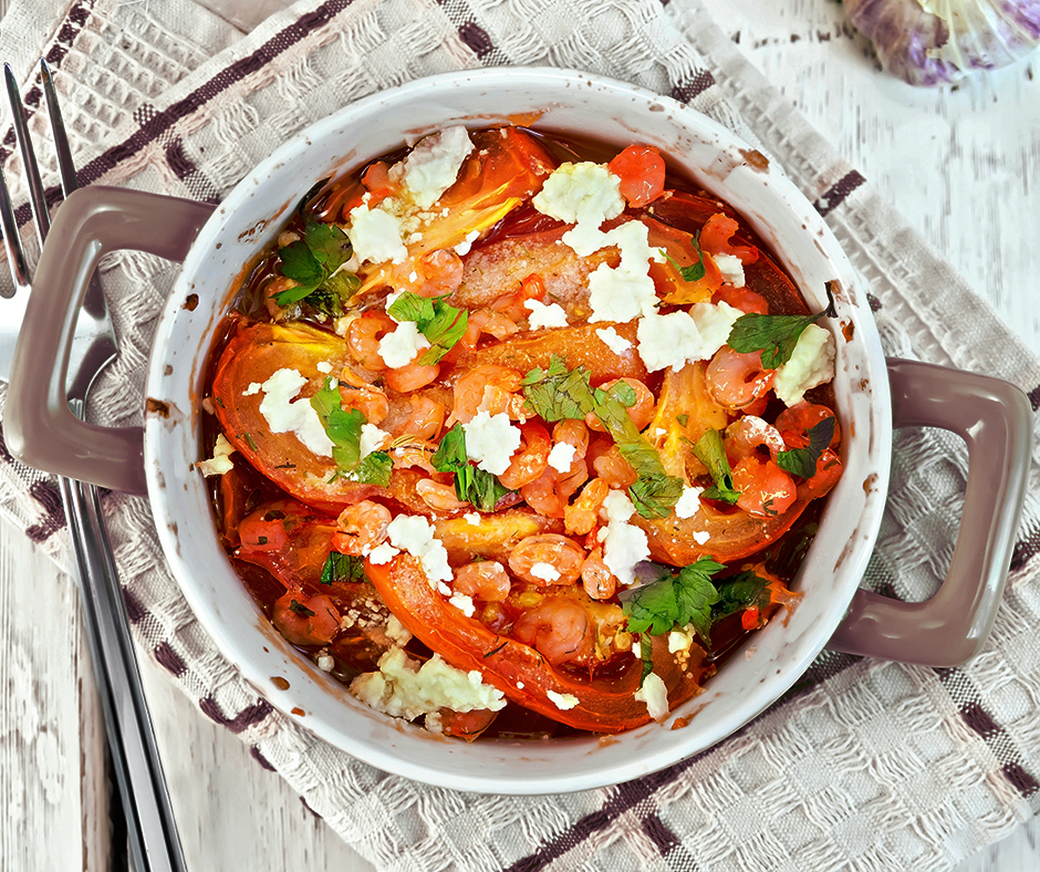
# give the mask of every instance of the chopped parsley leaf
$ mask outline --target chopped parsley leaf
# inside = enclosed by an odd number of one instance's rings
[[[462,424],[457,424],[444,435],[438,448],[431,459],[431,464],[438,472],[450,472],[454,474],[454,482],[457,500],[469,502],[481,511],[493,511],[499,500],[510,492],[494,475],[474,465],[469,461],[465,443],[465,433]]]
[[[279,250],[279,270],[282,275],[297,282],[296,286],[280,292],[273,297],[277,305],[284,307],[297,303],[304,303],[332,317],[338,317],[343,312],[343,304],[351,298],[361,285],[360,279],[354,274],[339,268],[352,257],[352,247],[348,236],[337,225],[309,221],[305,226],[304,237]]]
[[[825,316],[834,318],[837,314],[832,291],[832,282],[827,282],[828,307],[814,315],[778,315],[746,314],[739,317],[734,323],[726,343],[737,353],[761,352],[761,361],[764,369],[775,369],[789,361],[799,338],[808,325]]]
[[[315,616],[315,612],[300,603],[296,599],[292,599],[289,607],[291,611],[302,616],[311,617]]]
[[[682,628],[690,624],[705,643],[710,643],[710,633],[712,622],[712,607],[720,600],[720,594],[710,579],[726,566],[706,556],[682,568],[674,575],[662,566],[662,576],[651,583],[621,594],[622,607],[627,619],[628,632],[662,635],[677,627]]]
[[[782,469],[803,478],[812,478],[816,472],[818,459],[829,446],[833,436],[836,422],[834,416],[827,416],[805,431],[810,443],[804,447],[782,451],[777,454],[776,464]]]
[[[355,583],[367,580],[364,571],[364,563],[363,558],[331,551],[321,573],[320,582],[329,586],[335,582]]]
[[[344,475],[355,481],[384,486],[388,485],[392,468],[392,460],[386,452],[375,451],[362,458],[360,452],[361,430],[367,419],[359,409],[344,410],[341,405],[341,396],[334,380],[326,376],[323,386],[310,398],[310,403],[316,412],[328,437],[333,445],[332,456],[337,468],[330,481]]]
[[[740,492],[734,488],[731,469],[725,451],[720,431],[709,428],[692,448],[693,453],[708,469],[712,477],[714,484],[703,492],[702,497],[723,501],[732,505],[736,503],[740,496]]]
[[[445,302],[445,298],[428,298],[406,291],[396,298],[386,312],[398,322],[411,321],[416,323],[419,330],[432,345],[419,359],[419,365],[429,365],[439,362],[456,344],[467,331],[469,311],[464,308],[457,308]]]

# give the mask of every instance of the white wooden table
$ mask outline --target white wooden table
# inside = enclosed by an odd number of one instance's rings
[[[843,19],[840,5],[812,0],[742,0],[737,10],[729,0],[703,0],[711,12],[777,86],[902,213],[929,240],[933,242],[1034,348],[1040,348],[1040,308],[1036,289],[1040,268],[1040,78],[1040,56],[949,91],[917,91],[877,72]],[[0,523],[0,862],[0,870],[98,870],[106,868],[105,800],[101,723],[72,583],[6,523]],[[311,813],[278,776],[261,768],[234,734],[206,719],[153,661],[141,663],[190,870],[265,870],[360,872],[372,868]],[[1003,842],[957,866],[956,872],[1024,872],[1040,868],[1040,826],[1029,821]],[[286,1],[203,0],[245,31]]]

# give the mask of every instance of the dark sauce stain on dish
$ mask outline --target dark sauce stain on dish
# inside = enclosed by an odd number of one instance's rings
[[[284,677],[274,676],[271,679],[273,685],[278,689],[284,691],[289,689],[290,683]]]
[[[749,149],[740,151],[750,168],[759,172],[766,172],[769,168],[769,161],[767,157],[757,150]]]
[[[170,407],[166,402],[150,397],[146,399],[146,413],[158,415],[159,417],[168,418],[170,414]]]
[[[183,308],[188,311],[193,311],[197,308],[199,301],[199,295],[196,293],[192,293],[187,296],[183,305]]]

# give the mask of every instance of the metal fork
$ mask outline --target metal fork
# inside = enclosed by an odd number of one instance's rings
[[[106,725],[112,763],[126,821],[131,868],[143,872],[184,872],[184,861],[140,676],[119,583],[96,486],[61,478],[59,483],[75,557],[75,572]],[[82,418],[89,389],[102,369],[117,356],[117,347],[104,296],[95,276],[91,282],[77,321],[70,357],[67,393],[70,410]],[[13,297],[0,298],[0,380],[9,381],[15,345],[30,289],[30,274],[3,172],[0,166],[0,220],[15,288]],[[6,92],[25,169],[34,221],[41,248],[49,227],[49,214],[18,88],[10,65],[5,64]],[[42,59],[41,74],[65,197],[77,187],[76,176],[50,70]]]

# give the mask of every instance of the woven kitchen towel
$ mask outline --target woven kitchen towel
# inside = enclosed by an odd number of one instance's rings
[[[225,723],[277,770],[360,853],[386,870],[687,869],[733,872],[756,870],[941,870],[1000,836],[1040,807],[1040,476],[1036,463],[1007,593],[986,651],[963,669],[932,670],[825,653],[787,698],[718,747],[657,774],[618,787],[551,797],[478,796],[419,785],[366,766],[321,742],[257,697],[204,635],[166,570],[144,500],[115,495],[107,500],[112,535],[138,638],[209,717]],[[109,134],[77,143],[82,181],[118,184],[217,201],[275,144],[311,121],[364,94],[428,73],[499,63],[567,65],[626,79],[687,102],[754,139],[817,204],[869,285],[887,351],[1001,376],[1018,384],[1040,405],[1040,364],[969,288],[760,76],[694,0],[515,0],[508,2],[409,0],[305,0],[193,69],[162,94],[150,94]],[[866,583],[917,599],[934,591],[956,534],[964,485],[964,451],[939,435],[913,432],[898,439],[890,504]],[[122,353],[95,396],[94,415],[109,424],[140,421],[143,369],[152,326],[176,267],[132,252],[110,259],[103,280],[119,319]],[[76,3],[81,26],[68,42],[78,76],[56,75],[67,105],[89,109],[103,27],[126,11],[113,0]],[[940,282],[946,290],[940,300],[927,293]]]

